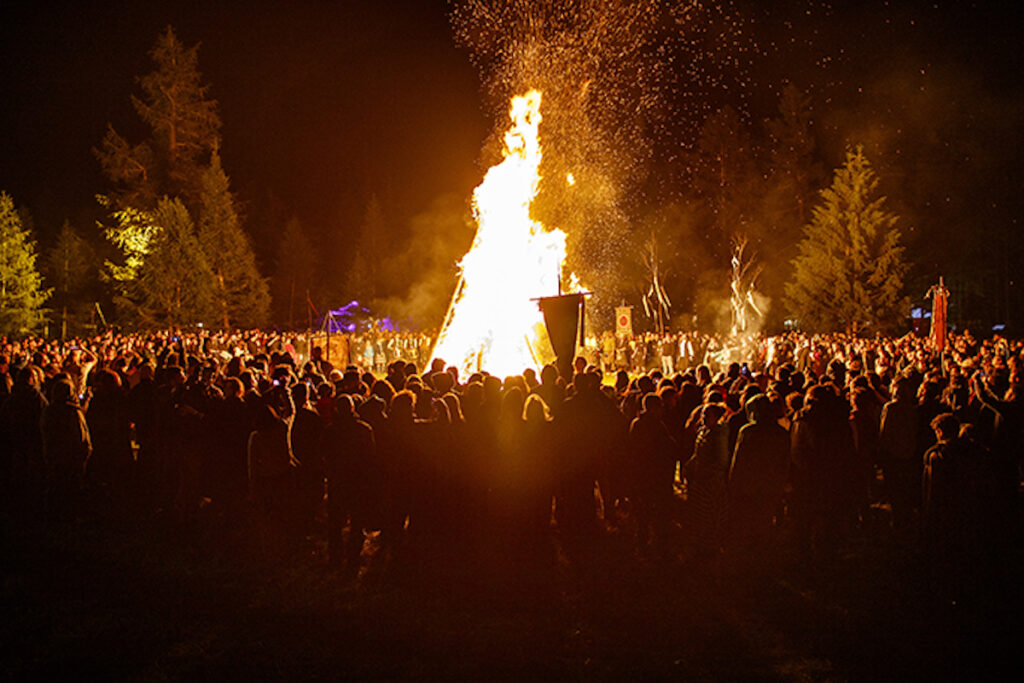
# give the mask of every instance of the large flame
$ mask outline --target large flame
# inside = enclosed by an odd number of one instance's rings
[[[542,317],[534,298],[558,294],[561,267],[566,255],[566,234],[557,229],[550,230],[530,218],[530,205],[537,192],[540,176],[541,150],[539,139],[541,93],[534,90],[512,100],[510,111],[512,123],[504,138],[503,161],[489,169],[473,196],[473,210],[478,227],[473,244],[460,263],[461,277],[432,356],[457,366],[464,375],[483,369],[497,376],[520,374],[526,367],[536,367],[541,359],[538,354],[550,354],[544,337]]]

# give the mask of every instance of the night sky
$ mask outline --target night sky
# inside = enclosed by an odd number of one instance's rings
[[[145,135],[128,100],[137,89],[135,78],[153,69],[148,53],[158,34],[170,23],[187,46],[200,42],[200,69],[221,107],[224,164],[240,197],[249,205],[260,206],[270,193],[291,212],[314,225],[339,224],[348,213],[360,214],[369,192],[386,197],[401,217],[423,208],[435,194],[451,191],[469,192],[480,176],[475,161],[490,125],[479,104],[479,81],[473,68],[452,42],[444,2],[374,2],[330,3],[224,3],[144,3],[55,4],[21,9],[6,5],[2,11],[2,78],[6,91],[0,119],[0,186],[31,209],[42,232],[56,231],[63,219],[93,212],[92,196],[106,186],[90,149],[100,143],[108,121],[133,141]]]
[[[454,43],[445,1],[162,3],[133,2],[20,4],[7,2],[0,11],[0,88],[0,187],[32,211],[44,245],[66,217],[84,230],[100,215],[92,197],[107,187],[90,149],[101,141],[108,121],[133,141],[144,136],[129,100],[138,77],[153,68],[147,53],[164,26],[173,25],[184,44],[201,43],[198,66],[221,106],[224,166],[250,217],[275,204],[283,214],[299,216],[316,234],[356,228],[370,193],[380,194],[391,221],[402,225],[442,193],[468,195],[481,176],[481,148],[494,123],[484,102],[480,78],[465,52]],[[1009,237],[1018,231],[1023,177],[1019,169],[1021,92],[1018,24],[1010,12],[972,3],[871,2],[782,2],[771,8],[734,3],[754,20],[752,26],[763,53],[751,67],[753,85],[743,104],[753,122],[772,115],[779,84],[788,79],[813,92],[823,158],[834,168],[848,143],[862,140],[893,178],[885,188],[908,219],[904,228],[929,240],[944,240],[945,231],[969,232],[976,220]]]

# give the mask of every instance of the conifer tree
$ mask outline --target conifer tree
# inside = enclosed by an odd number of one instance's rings
[[[216,281],[214,297],[217,314],[217,323],[224,329],[235,327],[256,327],[266,323],[270,302],[268,283],[259,275],[252,246],[241,226],[234,199],[229,187],[229,180],[222,168],[219,154],[214,152],[210,166],[202,175],[198,220],[198,240]]]
[[[164,198],[158,204],[151,217],[155,230],[149,243],[147,255],[129,289],[133,297],[132,303],[139,322],[144,326],[185,326],[211,322],[214,316],[213,292],[216,286],[215,279],[199,244],[192,219],[181,200]]]
[[[12,199],[6,192],[0,192],[0,334],[21,336],[35,332],[45,321],[46,311],[42,308],[51,292],[42,287],[42,278],[36,267],[37,254],[36,245],[29,230],[24,228]]]
[[[293,217],[287,223],[278,248],[276,270],[273,280],[274,288],[273,300],[277,308],[277,320],[282,323],[287,322],[289,327],[294,327],[297,315],[300,321],[306,308],[307,297],[311,296],[317,262],[316,254],[299,220]]]
[[[779,104],[779,116],[766,122],[770,145],[770,177],[780,189],[792,198],[794,216],[799,221],[798,226],[807,222],[809,206],[813,199],[813,190],[823,174],[815,160],[815,139],[812,127],[811,98],[805,91],[789,83],[782,91]]]
[[[701,205],[709,212],[705,219],[707,227],[707,246],[720,262],[728,262],[732,236],[737,232],[748,234],[757,232],[750,224],[759,212],[758,197],[763,190],[763,180],[757,166],[756,151],[749,126],[735,109],[727,105],[705,120],[693,151],[685,155],[689,169],[688,184]]]
[[[388,229],[378,197],[374,194],[368,201],[353,258],[345,283],[345,294],[365,304],[369,303],[379,296],[380,277],[382,257],[382,245],[388,243]]]
[[[878,180],[860,146],[854,151],[847,152],[845,164],[836,169],[831,187],[821,191],[821,203],[813,208],[811,221],[804,227],[804,236],[798,246],[798,257],[793,261],[794,278],[786,287],[786,305],[803,328],[812,331],[846,330],[854,333],[896,327],[907,306],[907,300],[903,295],[904,277],[908,269],[896,224],[898,217],[884,209],[885,197],[877,196]]]
[[[139,79],[142,97],[132,96],[132,103],[138,115],[150,130],[150,136],[134,145],[110,126],[100,148],[94,151],[102,166],[104,173],[114,186],[111,195],[119,209],[129,206],[150,211],[162,195],[178,196],[184,199],[187,206],[193,207],[198,198],[202,172],[214,151],[220,147],[220,121],[217,102],[211,98],[198,70],[198,45],[187,47],[179,41],[172,27],[168,27],[158,38],[150,54],[157,69]]]
[[[46,271],[48,279],[54,286],[54,304],[60,320],[60,335],[63,340],[68,334],[69,328],[74,331],[88,307],[87,293],[90,285],[94,280],[95,258],[88,244],[74,229],[69,222],[65,220],[52,251],[47,254]]]

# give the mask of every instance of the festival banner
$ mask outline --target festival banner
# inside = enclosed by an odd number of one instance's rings
[[[933,302],[930,337],[934,346],[940,353],[945,350],[947,339],[947,310],[949,290],[944,286],[944,279],[940,276],[939,283],[931,288],[930,292]]]
[[[572,376],[572,364],[579,339],[579,330],[584,298],[582,293],[541,298],[537,300],[543,315],[550,342],[556,355],[558,369],[562,376],[568,378]]]
[[[619,336],[632,336],[633,332],[632,330],[631,313],[632,307],[626,306],[616,307],[616,334]]]

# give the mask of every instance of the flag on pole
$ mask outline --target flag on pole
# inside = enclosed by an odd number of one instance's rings
[[[616,307],[616,334],[620,336],[632,336],[631,311],[632,307],[626,306]]]
[[[572,376],[572,367],[576,349],[580,336],[580,323],[585,293],[572,294],[539,298],[537,302],[542,312],[550,341],[556,356],[556,364],[561,375],[568,381]]]
[[[945,350],[947,339],[947,310],[949,290],[944,286],[944,280],[941,276],[938,283],[928,291],[933,301],[930,336],[934,346],[940,353]]]

